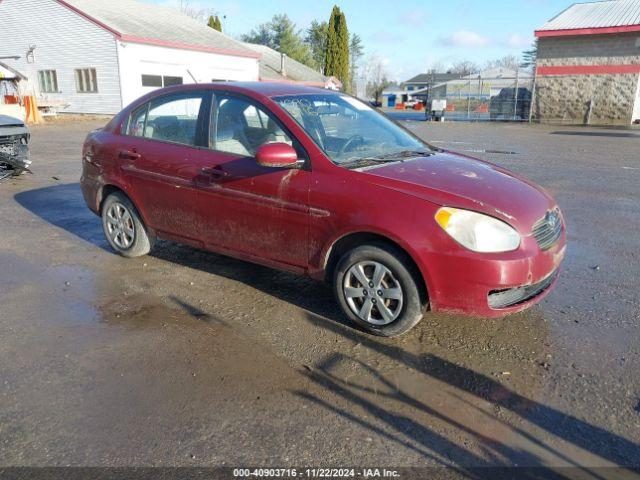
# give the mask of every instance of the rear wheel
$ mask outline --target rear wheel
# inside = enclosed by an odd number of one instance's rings
[[[102,209],[102,222],[105,235],[112,248],[121,255],[130,258],[140,257],[149,253],[155,242],[155,237],[149,234],[137,210],[127,196],[120,192],[113,192],[105,200]]]
[[[415,326],[422,318],[426,309],[425,295],[421,295],[421,283],[417,279],[418,272],[413,269],[402,252],[383,244],[360,246],[344,254],[337,266],[334,277],[334,290],[341,308],[349,318],[372,334],[388,337],[401,335]]]

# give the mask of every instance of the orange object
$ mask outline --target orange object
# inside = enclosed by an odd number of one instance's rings
[[[446,107],[446,111],[449,112],[455,112],[455,105],[453,104],[448,104]]]
[[[480,113],[488,113],[489,111],[489,105],[487,104],[480,104],[475,110],[475,112]]]
[[[7,104],[18,104],[19,102],[19,97],[15,95],[5,95],[4,98],[4,103]]]
[[[38,109],[36,100],[34,96],[23,96],[24,107],[26,112],[25,121],[28,124],[37,124],[42,122],[42,117]]]
[[[397,103],[395,107],[395,109],[402,110],[406,109],[405,108],[405,104],[403,103]]]
[[[424,109],[424,106],[422,102],[419,102],[415,104],[413,108],[415,110],[419,110],[419,111]]]

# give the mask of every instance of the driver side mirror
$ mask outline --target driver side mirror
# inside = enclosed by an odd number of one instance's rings
[[[270,143],[261,145],[257,150],[256,155],[257,163],[262,166],[276,168],[295,168],[299,166],[299,163],[297,153],[293,147],[285,143],[277,142],[279,143]]]

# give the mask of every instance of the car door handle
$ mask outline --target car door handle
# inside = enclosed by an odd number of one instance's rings
[[[140,154],[134,151],[125,150],[121,150],[118,155],[120,159],[135,160],[139,159],[141,156]]]
[[[205,175],[213,179],[220,179],[225,178],[229,176],[228,172],[224,171],[220,166],[214,166],[216,167],[207,168],[209,167],[202,168],[201,172]]]

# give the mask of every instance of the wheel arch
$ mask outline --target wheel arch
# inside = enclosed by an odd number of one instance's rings
[[[107,197],[113,193],[119,192],[126,196],[136,209],[146,228],[153,231],[152,227],[148,223],[145,212],[141,209],[137,203],[132,197],[125,189],[118,185],[112,183],[103,185],[101,189],[98,192],[97,204],[99,209],[98,213],[102,216],[102,211],[104,203]]]
[[[352,249],[362,245],[385,245],[397,251],[404,258],[415,277],[421,292],[425,295],[424,301],[428,301],[428,295],[429,287],[425,274],[409,250],[399,242],[386,235],[370,231],[359,231],[348,233],[336,239],[329,247],[324,256],[324,261],[322,267],[324,281],[331,281],[340,258],[347,252]]]

